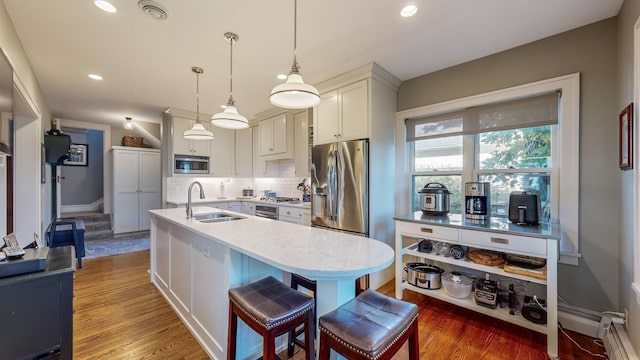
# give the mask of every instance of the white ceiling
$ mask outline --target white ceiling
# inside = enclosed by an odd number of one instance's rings
[[[239,112],[249,118],[271,107],[268,97],[273,86],[277,85],[276,73],[288,73],[293,59],[293,0],[156,0],[168,10],[168,20],[159,21],[145,15],[134,0],[111,0],[118,10],[115,14],[105,13],[93,5],[93,0],[3,0],[33,68],[53,117],[95,122],[120,123],[127,116],[144,121],[159,122],[162,110],[172,107],[196,111],[196,79],[190,68],[195,65],[205,68],[200,78],[200,112],[211,114],[220,111],[229,94],[229,44],[223,38],[224,32],[236,32],[240,39],[234,46],[234,97]],[[408,79],[524,44],[616,15],[624,0],[324,0],[320,1],[300,0],[298,4],[298,56],[305,82],[314,84],[369,62],[376,62],[402,80]],[[412,2],[420,7],[413,18],[403,18],[398,14],[402,6]],[[88,73],[100,73],[105,79],[100,82],[88,79]]]

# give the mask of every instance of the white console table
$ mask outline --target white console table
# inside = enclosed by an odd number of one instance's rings
[[[542,224],[535,226],[522,226],[510,223],[507,219],[492,218],[481,224],[468,222],[460,215],[436,216],[427,216],[419,211],[411,214],[395,217],[395,260],[396,298],[402,299],[404,289],[411,290],[542,333],[547,335],[547,352],[552,359],[558,357],[557,298],[557,266],[559,250],[558,243],[562,234],[558,224]],[[412,285],[403,280],[403,261],[405,256],[419,257],[430,263],[438,263],[450,268],[463,270],[470,269],[478,273],[484,273],[493,278],[512,278],[534,284],[546,290],[546,294],[536,294],[545,299],[547,312],[547,325],[536,324],[517,314],[512,316],[507,309],[493,309],[477,305],[473,299],[473,295],[465,299],[451,298],[443,289],[435,290],[427,290]],[[486,266],[469,261],[465,258],[457,259],[447,256],[439,255],[435,252],[427,253],[418,251],[417,244],[420,239],[425,239],[459,245],[470,248],[491,250],[546,259],[546,279],[540,279],[529,276],[505,272],[502,266]]]

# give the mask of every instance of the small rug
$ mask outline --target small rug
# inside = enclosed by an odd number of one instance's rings
[[[132,252],[147,250],[150,248],[150,243],[149,232],[141,234],[137,234],[126,236],[121,236],[107,239],[93,240],[85,242],[85,255],[84,259],[90,259]]]

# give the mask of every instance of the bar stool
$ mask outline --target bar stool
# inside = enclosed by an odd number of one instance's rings
[[[316,298],[316,293],[317,285],[316,281],[311,280],[297,274],[291,273],[291,288],[297,290],[298,290],[300,286],[308,290],[313,292],[314,305],[315,307],[317,296]],[[288,337],[287,355],[290,357],[293,357],[295,345],[305,348],[305,342],[307,338],[305,336],[305,340],[301,340],[297,338],[305,331],[302,327],[298,328],[295,328],[290,331]],[[312,323],[312,326],[315,330],[315,316]]]
[[[319,360],[328,360],[331,348],[348,359],[389,360],[408,339],[409,360],[419,360],[419,347],[417,319],[419,309],[416,305],[383,295],[369,288],[360,295],[333,311],[324,315],[319,318],[320,342],[319,347]]]
[[[275,338],[303,324],[304,328],[305,339],[315,339],[315,327],[311,326],[315,318],[314,305],[314,299],[298,291],[291,288],[274,278],[270,276],[261,280],[229,290],[229,323],[227,360],[236,359],[237,321],[238,317],[252,329],[263,337],[263,359],[272,360],[277,358],[275,351]],[[312,342],[307,342],[305,349],[305,360],[312,360],[316,357]]]
[[[300,286],[308,290],[313,292],[314,300],[316,305],[317,282],[306,278],[300,275],[292,273],[291,276],[291,288],[297,290],[298,290]],[[292,358],[295,348],[295,344],[305,349],[305,341],[297,338],[303,333],[303,328],[290,330],[288,337],[287,355]],[[355,282],[355,292],[356,296],[363,292],[360,277]],[[315,319],[314,317],[313,327],[315,328]]]

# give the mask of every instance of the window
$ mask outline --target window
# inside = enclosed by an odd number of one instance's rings
[[[398,198],[396,211],[400,214],[418,210],[418,191],[429,182],[440,182],[451,191],[451,212],[462,213],[463,186],[466,181],[491,181],[491,211],[493,216],[507,216],[506,204],[512,190],[534,190],[539,191],[544,220],[561,223],[563,237],[560,242],[560,262],[577,265],[580,255],[578,250],[579,220],[579,74],[572,74],[514,87],[399,112],[396,119],[397,173],[398,194],[407,194]]]
[[[495,104],[490,104],[436,116],[407,120],[408,138],[413,155],[412,163],[413,193],[417,193],[423,185],[438,181],[452,192],[450,209],[454,213],[462,213],[463,196],[462,183],[479,181],[491,183],[490,215],[498,217],[508,217],[507,207],[509,196],[513,191],[537,191],[540,195],[543,221],[549,221],[552,211],[557,212],[552,208],[551,179],[553,175],[551,138],[558,120],[558,93],[553,93]],[[419,197],[414,195],[412,205],[414,211],[420,208]]]

